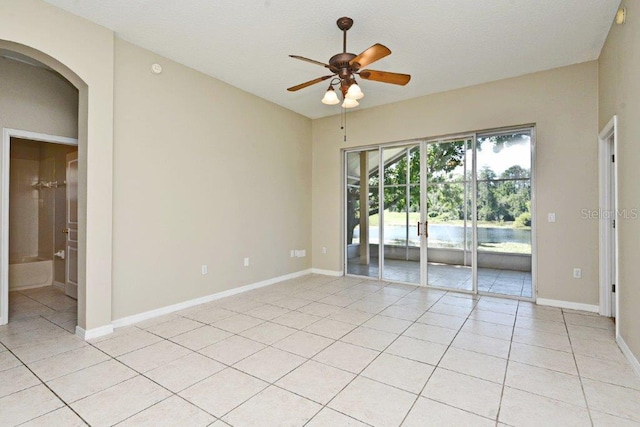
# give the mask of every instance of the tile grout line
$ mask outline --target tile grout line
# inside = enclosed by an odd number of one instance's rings
[[[323,406],[328,407],[331,402],[343,391],[358,378],[359,378],[364,371],[376,360],[380,357],[380,355],[402,336],[402,334],[408,330],[412,326],[416,323],[416,319],[399,334],[397,334],[397,337],[391,342],[374,358],[365,366],[357,373],[355,374],[356,376],[350,381]],[[442,298],[446,293],[439,297],[430,307],[430,308]],[[419,318],[430,309],[426,309],[422,315],[418,317]],[[372,380],[381,384],[389,385],[378,381]],[[394,304],[390,304],[387,308],[391,306]],[[329,409],[336,410],[334,409],[329,407]],[[365,422],[361,420],[357,421]],[[410,411],[413,406],[409,409]],[[382,310],[383,312],[386,308]],[[369,379],[366,376],[365,378]],[[342,413],[339,410],[338,412]],[[393,387],[396,388],[398,387]],[[402,390],[405,391],[407,390]],[[405,416],[406,418],[406,413]],[[403,419],[404,421],[404,416]]]
[[[559,353],[570,354],[576,365],[577,374],[570,373],[552,368],[535,365],[527,362],[519,361],[517,363],[538,369],[569,376],[574,377],[580,380],[583,393],[586,402],[586,395],[582,386],[582,376],[577,368],[577,361],[575,357],[578,353],[574,353],[567,328],[571,325],[592,328],[603,330],[603,328],[594,327],[582,325],[577,325],[569,323],[564,323],[564,313],[560,313],[563,315],[563,321],[556,321],[536,318],[534,317],[522,316],[531,320],[557,323],[563,325],[565,329],[565,334],[560,334],[553,332],[541,331],[541,332],[559,336],[566,336],[571,346],[571,351],[566,351],[534,344],[516,342],[517,344],[527,346],[539,348],[545,350]],[[567,405],[580,409],[589,409],[587,405],[582,406],[535,392],[526,390],[519,388],[514,388],[517,390]],[[635,389],[604,381],[594,380],[606,384],[612,385],[621,388],[627,388],[636,391]],[[598,357],[594,357],[586,355],[580,355],[593,359],[601,359]],[[608,414],[626,420],[628,419],[617,415]],[[525,329],[529,331],[540,331],[535,329]]]
[[[587,411],[588,416],[592,426],[594,425],[590,406],[587,398],[586,393],[583,382],[578,365],[573,347],[573,345],[567,322],[566,321],[564,309],[560,309],[562,316],[565,329],[566,330],[569,343],[571,350],[571,354],[578,376],[580,383],[581,388]]]
[[[350,374],[355,374],[352,372],[343,370],[316,360],[312,358],[308,358],[307,361],[303,362],[302,364],[297,366],[290,371],[280,377],[274,382],[269,384],[274,387],[276,387],[287,392],[294,394],[302,398],[321,405],[320,409],[312,416],[309,419],[305,424],[305,425],[312,421],[323,409],[327,408],[334,411],[346,416],[350,418],[366,424],[371,425],[363,421],[357,419],[352,416],[343,413],[337,410],[328,407],[328,403],[329,404],[333,398],[329,400],[326,404],[321,404],[323,403],[313,401],[313,400],[299,394],[286,389],[276,384],[276,382],[288,375],[290,373],[297,369],[301,366],[309,361],[313,361],[320,364],[349,373]],[[340,341],[340,339],[347,335],[356,328],[361,327],[362,323],[357,325],[349,331],[344,334],[336,339],[331,338],[334,342],[316,353],[313,357],[320,353],[335,343]],[[223,415],[223,417],[227,415],[237,408],[245,403],[256,395],[263,391],[269,387],[265,387],[264,389],[252,396]],[[361,375],[357,372],[353,379],[346,384],[334,397],[334,398],[352,382]],[[358,282],[342,290],[337,292],[329,295],[334,295],[362,283],[363,282]],[[311,332],[306,331],[302,330],[297,330],[325,338],[329,338],[321,335],[315,334]],[[232,367],[234,369],[238,371],[247,375],[253,376],[253,375]],[[386,310],[386,308],[390,307],[393,303],[386,306],[382,311]],[[238,363],[243,360],[244,360],[252,355],[250,355],[235,363]],[[328,319],[331,314],[329,316],[321,317],[324,319]],[[371,350],[371,349],[361,346],[357,346],[359,347]],[[361,298],[353,303],[360,301],[365,298]],[[311,303],[319,303],[319,301],[317,300]],[[281,340],[277,341],[278,342],[288,338],[286,337]],[[264,380],[255,376],[263,382]],[[343,309],[346,309],[346,307],[339,307]],[[370,362],[371,364],[375,358]],[[297,311],[296,309],[291,311]],[[374,314],[373,317],[378,314]],[[325,302],[321,304],[326,304]],[[371,314],[370,312],[366,314]],[[376,291],[374,294],[378,292]],[[318,322],[322,320],[318,320]],[[257,352],[252,354],[256,354]],[[367,368],[365,367],[363,370]],[[268,346],[271,347],[271,345]],[[330,305],[332,304],[327,304]],[[340,306],[335,306],[338,307]],[[364,323],[367,321],[363,322]],[[353,345],[355,344],[350,344]],[[287,350],[282,350],[285,351]]]
[[[403,418],[400,424],[401,425],[404,423],[411,412],[422,395],[425,399],[430,399],[422,394],[434,373],[438,369],[439,365],[446,354],[451,347],[453,342],[461,331],[464,326],[469,319],[471,315],[476,308],[478,303],[482,297],[481,297],[476,300],[472,298],[469,298],[473,301],[475,301],[471,310],[465,319],[462,325],[457,329],[456,333],[439,359],[432,372],[425,383],[422,387],[416,398],[408,411]],[[453,407],[457,409],[461,410],[474,415],[479,415],[461,408]],[[443,297],[449,294],[447,291],[436,303],[440,301]],[[452,407],[454,406],[437,401],[438,403],[442,403],[448,406]],[[440,368],[447,370],[445,367]],[[425,312],[426,314],[430,309]]]
[[[299,395],[298,393],[292,392],[281,387],[276,384],[276,382],[295,370],[299,367],[313,359],[307,357],[307,360],[300,365],[295,367],[286,373],[279,377],[273,382],[266,381],[263,379],[255,376],[249,373],[242,371],[237,368],[233,366],[234,365],[265,349],[263,349],[261,349],[237,361],[233,365],[228,365],[224,364],[228,367],[226,368],[232,369],[245,375],[247,375],[257,379],[268,384],[267,386],[263,388],[259,391],[253,394],[243,401],[229,410],[221,416],[216,418],[224,422],[225,422],[222,418],[226,416],[232,412],[236,409],[244,404],[271,386],[272,386],[285,391],[296,395],[297,396],[315,403],[319,403],[312,400],[304,396]],[[321,411],[325,408],[325,405],[320,404],[321,406],[319,410],[310,418],[308,422],[309,422]],[[274,344],[285,339],[289,336],[294,334],[295,332],[273,343]],[[216,374],[212,374],[212,375],[198,382],[198,383],[210,378]],[[273,348],[272,345],[266,345],[266,348],[270,347]],[[250,339],[237,334],[234,334],[242,337],[246,339]],[[324,348],[318,352],[319,353],[324,350]],[[186,388],[191,388],[194,384]],[[313,303],[318,301],[313,301],[309,303]],[[297,329],[295,331],[303,331]],[[265,345],[263,342],[259,344]],[[296,356],[301,357],[301,356],[293,354]],[[278,350],[285,351],[285,350],[278,349]],[[216,359],[210,358],[214,361]],[[295,309],[290,311],[296,311]],[[271,321],[265,321],[266,323]],[[334,340],[335,343],[338,340]],[[255,327],[260,326],[259,324]],[[246,330],[251,329],[250,327]],[[276,324],[273,321],[272,323]],[[215,415],[211,414],[212,415],[215,417]],[[202,355],[206,357],[206,355]],[[195,404],[191,402],[190,403]],[[340,292],[342,291],[337,291]],[[291,328],[294,329],[296,328]],[[220,340],[223,341],[225,340]],[[256,340],[251,340],[254,341]],[[292,354],[294,353],[289,353]],[[345,415],[347,414],[342,414]],[[354,417],[349,417],[352,418]]]
[[[29,420],[25,421],[25,423],[36,419],[46,415],[57,410],[61,409],[62,407],[66,407],[76,414],[85,424],[89,425],[89,423],[81,416],[44,381],[31,369],[32,368],[13,352],[10,348],[5,346],[8,352],[9,352],[27,369],[40,381],[41,385],[45,386],[51,393],[63,403],[63,406],[50,411],[33,418]],[[37,386],[39,385],[34,385],[34,386],[12,393],[8,396]],[[59,324],[55,326],[60,327]]]
[[[165,398],[151,404],[123,419],[118,421],[116,424],[121,423],[130,418],[174,396],[178,397],[208,414],[214,417],[214,422],[219,419],[219,418],[192,402],[185,399],[177,393],[172,391],[143,373],[119,360],[115,357],[110,355],[101,349],[94,346],[93,344],[89,343],[92,346],[106,355],[111,359],[134,371],[137,374],[152,382],[171,394]],[[102,392],[108,390],[136,377],[134,376],[104,389],[86,396],[77,400],[79,401]],[[164,341],[170,341],[164,337]],[[150,346],[146,346],[141,348],[142,349]],[[132,353],[130,352],[125,354]],[[181,359],[179,358],[174,360]],[[188,356],[186,355],[182,357]]]
[[[513,342],[513,338],[518,318],[518,314],[520,309],[520,300],[516,307],[516,312],[514,318],[514,322],[512,328],[511,334],[511,338],[509,341],[509,346],[503,379],[502,386],[498,408],[498,411],[496,415],[496,426],[498,425],[500,417],[500,413],[502,408],[502,404],[504,396],[504,392],[506,387],[506,383],[509,367],[512,346]]]
[[[361,420],[359,420],[347,414],[345,414],[335,409],[328,407],[332,400],[361,375],[362,372],[372,363],[390,346],[409,328],[416,322],[414,321],[408,326],[399,334],[395,335],[399,335],[381,351],[379,353],[376,357],[357,373],[355,373],[355,377],[350,381],[339,391],[325,404],[323,404],[319,411],[313,416],[309,420],[306,424],[310,422],[325,408],[332,410],[353,419],[366,424],[369,425],[369,424]],[[368,314],[374,314],[370,318],[363,322],[358,325],[354,325],[356,326],[348,332],[344,334],[340,337],[336,339],[329,338],[335,340],[332,344],[319,351],[316,355],[320,353],[329,347],[337,342],[342,342],[340,339],[352,332],[355,328],[363,327],[362,325],[372,318],[379,315],[383,311],[392,306],[396,303],[404,298],[408,295],[414,291],[412,291],[397,299],[394,303],[389,304],[384,308],[376,313],[365,312]],[[353,372],[348,371],[344,371],[343,369],[335,367],[313,359],[309,357],[308,361],[313,360],[314,362],[322,364],[329,367],[353,374]],[[356,344],[346,343],[352,345],[360,347],[369,350],[378,351],[378,350],[371,349],[367,347],[361,346]],[[376,294],[386,286],[384,286],[372,294]],[[364,282],[359,282],[349,287],[353,287]],[[363,297],[354,302],[361,301],[367,297]],[[441,295],[436,302],[440,300],[446,293]],[[278,379],[278,381],[285,376],[289,374],[287,373]],[[284,389],[284,390],[298,395],[297,393]],[[393,386],[392,386],[390,386],[403,391],[406,391]],[[272,384],[276,387],[283,388],[274,384]],[[309,398],[303,396],[299,396],[307,399]],[[389,386],[389,385],[384,383],[380,383]],[[345,309],[348,307],[340,307]],[[436,303],[434,302],[431,306]],[[386,281],[382,283],[387,283]],[[426,312],[428,310],[428,309],[424,311]],[[328,318],[327,316],[323,318]],[[369,379],[366,376],[365,378]],[[374,380],[372,381],[379,382]],[[309,400],[313,401],[310,398]],[[350,288],[346,288],[345,290]],[[341,292],[343,291],[338,291]],[[314,301],[317,302],[319,301]],[[307,332],[310,333],[312,332]],[[315,402],[318,403],[320,402]]]

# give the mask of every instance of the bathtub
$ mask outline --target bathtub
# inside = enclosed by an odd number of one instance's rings
[[[39,257],[23,257],[10,260],[9,269],[9,290],[28,289],[53,285],[53,261]]]

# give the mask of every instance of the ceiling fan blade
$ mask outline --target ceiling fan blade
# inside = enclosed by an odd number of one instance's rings
[[[406,74],[397,73],[381,71],[372,70],[364,70],[359,73],[360,77],[366,80],[371,80],[385,83],[389,83],[399,85],[406,85],[410,81],[411,77],[410,75]]]
[[[335,75],[329,75],[321,77],[320,77],[300,84],[289,88],[287,90],[292,92],[295,91],[302,89],[315,84],[321,82],[334,76]]]
[[[314,60],[304,57],[296,55],[288,55],[292,58],[308,62],[318,65],[328,68],[330,67],[329,64],[326,64],[319,61]]]
[[[392,52],[385,46],[377,43],[372,46],[358,55],[349,62],[350,65],[356,69],[362,68],[384,57],[388,56]]]

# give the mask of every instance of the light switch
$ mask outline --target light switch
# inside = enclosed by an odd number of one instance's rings
[[[557,222],[556,221],[556,214],[554,213],[548,213],[548,222],[553,223]]]

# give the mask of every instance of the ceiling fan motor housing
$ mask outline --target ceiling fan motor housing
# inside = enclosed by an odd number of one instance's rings
[[[329,63],[331,71],[339,75],[340,78],[344,79],[349,77],[353,71],[349,63],[357,55],[350,53],[340,53],[335,55],[330,59]]]

